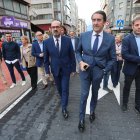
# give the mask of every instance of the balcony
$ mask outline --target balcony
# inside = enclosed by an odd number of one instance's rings
[[[133,0],[133,3],[140,3],[140,0]]]

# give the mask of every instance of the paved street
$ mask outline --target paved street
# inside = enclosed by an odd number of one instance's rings
[[[41,90],[41,84],[39,84],[38,89],[35,93],[31,92],[24,98],[9,112],[0,120],[0,140],[140,140],[140,115],[135,112],[134,107],[134,87],[132,87],[129,105],[129,110],[124,113],[121,110],[116,98],[114,94],[112,93],[107,94],[99,100],[96,112],[96,120],[90,125],[87,114],[86,119],[86,129],[84,133],[80,133],[77,127],[78,123],[80,91],[79,75],[71,78],[70,88],[69,109],[70,116],[68,120],[64,120],[61,113],[60,103],[60,99],[57,95],[57,92],[53,84],[45,90]],[[121,82],[121,91],[123,86]]]

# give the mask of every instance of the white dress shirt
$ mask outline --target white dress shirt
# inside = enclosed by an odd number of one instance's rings
[[[41,42],[38,41],[39,47],[40,45],[41,52],[43,52],[43,41]]]
[[[91,50],[93,50],[93,45],[96,38],[97,33],[94,31],[93,30],[91,41]],[[100,47],[103,39],[103,31],[98,34],[100,36],[98,37],[99,39],[97,51]]]
[[[55,38],[53,35],[53,37],[55,45],[56,47],[57,45],[56,46],[57,42],[57,39],[58,39],[59,47],[59,52],[61,49],[61,35],[59,38]]]

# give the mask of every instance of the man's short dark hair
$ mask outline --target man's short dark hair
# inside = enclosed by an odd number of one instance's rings
[[[135,22],[135,21],[140,20],[140,16],[136,16],[132,21],[132,24],[136,23]]]
[[[6,32],[5,35],[8,34],[12,35],[12,33],[8,32]]]
[[[92,20],[93,15],[96,14],[101,14],[103,17],[104,22],[106,22],[107,19],[106,14],[104,11],[100,10],[95,12],[94,12],[91,17]]]

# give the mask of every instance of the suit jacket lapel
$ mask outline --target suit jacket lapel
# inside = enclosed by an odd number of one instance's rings
[[[61,55],[63,50],[63,48],[65,45],[64,39],[62,35],[61,38],[61,43],[59,55]]]
[[[92,33],[94,31],[90,31],[87,38],[86,37],[87,44],[88,42],[87,47],[90,47],[88,49],[92,51],[91,49],[91,45]]]
[[[42,52],[40,46],[38,42],[37,43],[37,48],[38,48],[40,52]]]
[[[107,39],[106,34],[107,33],[103,32],[103,37],[101,45],[100,44],[98,51],[97,49],[97,54],[104,45],[105,47],[108,41],[108,37]]]
[[[133,33],[131,33],[131,37],[133,42],[133,46],[137,54],[139,55],[138,48],[135,37]]]
[[[53,37],[51,37],[51,45],[56,53],[59,55],[58,50],[55,45],[55,43]],[[61,42],[62,44],[62,41]]]

